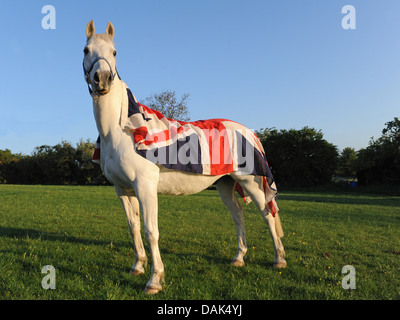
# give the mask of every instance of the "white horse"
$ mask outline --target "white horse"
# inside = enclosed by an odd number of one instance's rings
[[[235,184],[238,183],[254,202],[269,227],[273,242],[275,252],[274,261],[274,267],[279,268],[287,267],[284,258],[284,249],[280,238],[283,234],[278,214],[273,217],[267,204],[265,194],[261,182],[261,177],[252,175],[243,175],[233,172],[227,175],[212,176],[167,169],[160,165],[155,164],[136,153],[132,134],[123,130],[121,126],[121,120],[124,116],[122,111],[122,102],[126,93],[126,86],[116,74],[116,52],[113,42],[115,32],[112,24],[108,22],[105,34],[96,34],[93,20],[88,23],[86,30],[87,41],[84,51],[83,66],[86,80],[93,99],[93,111],[100,138],[100,162],[101,168],[108,180],[115,185],[116,192],[121,201],[125,211],[135,251],[135,260],[130,272],[135,275],[143,274],[147,259],[140,233],[140,208],[142,213],[146,240],[151,251],[152,269],[151,277],[146,286],[145,293],[150,294],[155,294],[162,290],[162,284],[164,280],[164,267],[160,254],[158,242],[159,238],[158,221],[158,194],[179,195],[193,194],[201,191],[215,183],[222,200],[231,213],[236,226],[238,245],[238,251],[232,262],[233,266],[243,266],[247,250],[244,225],[243,211],[235,195]]]

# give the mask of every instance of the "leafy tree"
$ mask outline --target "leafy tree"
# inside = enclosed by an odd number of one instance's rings
[[[393,121],[385,123],[386,127],[382,131],[382,136],[375,141],[372,137],[368,147],[358,151],[357,172],[359,184],[378,183],[400,184],[400,121],[396,116]]]
[[[262,129],[256,133],[259,137],[264,147],[269,165],[278,185],[289,186],[311,186],[325,183],[330,181],[337,166],[338,154],[337,147],[323,139],[323,132],[308,127],[304,127],[300,130],[290,129],[290,130]]]
[[[0,183],[29,184],[109,184],[102,173],[100,167],[91,161],[92,155],[95,145],[89,140],[85,141],[81,140],[76,147],[72,146],[70,142],[64,141],[54,146],[44,145],[36,147],[31,156],[13,155],[10,150],[0,150]]]
[[[78,164],[75,160],[75,149],[68,141],[62,141],[61,143],[54,146],[43,145],[35,148],[33,155],[39,168],[42,173],[43,183],[52,184],[65,184],[74,183],[79,170]]]
[[[0,165],[8,163],[15,161],[18,161],[21,157],[21,155],[19,154],[13,154],[10,149],[6,149],[4,150],[0,150]]]
[[[108,184],[108,181],[102,173],[99,165],[93,163],[92,158],[93,152],[96,144],[88,139],[85,141],[81,139],[76,148],[75,159],[77,163],[79,168],[79,172],[76,178],[78,184],[82,185],[87,184]]]
[[[341,151],[339,158],[338,165],[338,167],[336,173],[337,175],[345,177],[354,177],[356,176],[357,154],[357,153],[354,148],[347,147]]]
[[[8,173],[9,168],[11,167],[13,163],[19,161],[21,157],[21,155],[16,155],[12,153],[10,149],[6,149],[4,150],[0,150],[0,183],[5,183],[9,180]]]
[[[27,184],[34,183],[33,177],[35,174],[36,169],[34,165],[31,157],[19,154],[14,154],[8,149],[4,150],[0,150],[0,183],[23,184]]]
[[[176,96],[176,91],[167,90],[158,94],[154,94],[150,96],[145,99],[144,104],[150,108],[158,111],[162,113],[165,117],[170,118],[175,120],[188,121],[190,119],[188,110],[187,105],[189,94],[185,94],[178,100]]]

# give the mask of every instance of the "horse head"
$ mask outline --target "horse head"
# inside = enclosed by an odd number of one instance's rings
[[[83,67],[85,79],[88,84],[89,90],[91,94],[104,95],[110,91],[116,72],[116,52],[113,41],[115,31],[113,26],[109,21],[108,23],[105,34],[95,34],[95,29],[93,19],[87,24],[86,31],[87,41],[84,50],[84,54]]]

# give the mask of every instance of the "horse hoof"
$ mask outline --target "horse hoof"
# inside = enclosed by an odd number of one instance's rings
[[[244,262],[243,260],[233,260],[231,264],[236,267],[243,267],[245,263]]]
[[[161,291],[163,289],[160,287],[155,287],[149,286],[151,287],[146,287],[144,291],[145,294],[148,295],[154,295]]]
[[[284,261],[282,262],[275,263],[274,262],[273,267],[277,269],[282,269],[287,267],[287,265],[286,261]]]
[[[145,273],[144,270],[131,269],[129,273],[132,275],[136,275],[135,276],[141,275]]]

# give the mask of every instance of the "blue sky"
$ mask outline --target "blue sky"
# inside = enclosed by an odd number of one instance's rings
[[[117,64],[119,73],[140,101],[152,94],[169,89],[175,90],[179,96],[185,93],[190,93],[189,108],[191,119],[226,118],[237,121],[252,129],[271,127],[279,129],[300,129],[307,126],[322,130],[325,138],[339,148],[352,147],[357,150],[367,146],[371,136],[378,138],[386,123],[400,114],[400,1],[396,0],[328,0],[217,0],[75,1],[36,1],[5,0],[0,2],[1,46],[0,54],[2,75],[0,79],[0,149],[10,149],[16,153],[30,154],[37,145],[54,145],[64,140],[76,143],[82,138],[94,140],[97,136],[91,101],[82,73],[82,63],[86,24],[93,18],[97,32],[104,32],[108,21],[112,21],[116,32]],[[356,30],[342,29],[342,7],[349,4],[356,8]],[[56,8],[56,29],[42,29],[42,7],[49,4]]]

